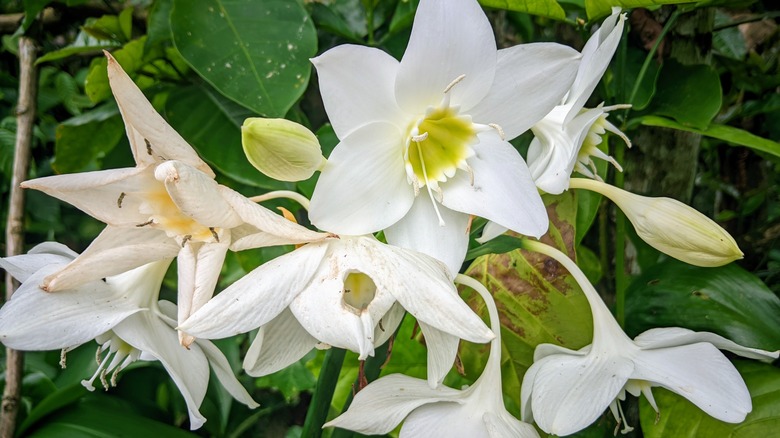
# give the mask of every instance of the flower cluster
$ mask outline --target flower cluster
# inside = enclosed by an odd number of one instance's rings
[[[207,421],[198,411],[206,392],[210,367],[233,398],[252,408],[257,405],[235,377],[225,356],[209,340],[258,331],[244,358],[243,368],[250,376],[264,376],[294,364],[314,348],[347,348],[364,360],[393,336],[407,312],[419,325],[428,348],[427,381],[397,374],[381,377],[358,393],[350,409],[326,425],[367,433],[387,433],[404,420],[400,436],[538,437],[533,421],[546,433],[569,434],[589,426],[609,407],[621,422],[624,393],[644,394],[657,410],[650,387],[660,385],[679,393],[717,419],[739,423],[752,408],[742,377],[718,349],[753,358],[777,358],[776,353],[742,347],[717,335],[676,328],[651,329],[632,340],[625,335],[576,264],[561,253],[534,240],[523,239],[525,248],[556,259],[578,280],[593,310],[593,343],[577,351],[549,344],[539,345],[522,384],[522,422],[508,412],[502,395],[500,318],[490,293],[478,281],[459,273],[466,256],[473,217],[487,219],[483,241],[508,231],[537,238],[546,233],[549,221],[539,189],[555,195],[571,188],[599,191],[619,204],[645,241],[671,256],[702,266],[723,265],[742,256],[733,239],[715,223],[681,203],[629,194],[602,182],[571,177],[573,172],[598,180],[591,156],[617,163],[598,147],[607,131],[628,140],[607,118],[608,112],[623,105],[584,107],[605,72],[622,36],[625,16],[614,10],[580,52],[556,43],[526,44],[498,50],[489,21],[475,0],[420,0],[406,53],[399,61],[379,49],[352,45],[337,46],[313,59],[325,108],[340,142],[326,161],[313,134],[301,126],[285,120],[249,119],[242,128],[244,148],[251,163],[271,177],[294,182],[321,172],[310,203],[300,195],[280,193],[251,199],[215,181],[215,173],[166,122],[108,52],[109,82],[125,123],[136,167],[38,178],[22,184],[69,203],[106,224],[106,228],[80,256],[58,243],[43,243],[23,255],[0,259],[0,265],[23,284],[0,312],[0,342],[21,350],[70,349],[94,339],[98,344],[98,371],[83,384],[91,390],[98,379],[106,388],[116,384],[118,373],[134,360],[159,360],[184,396],[193,430]],[[295,243],[295,250],[265,263],[213,296],[227,252]],[[460,340],[491,345],[483,374],[467,389],[453,389],[442,384],[456,359]],[[263,207],[256,202],[276,195],[297,198],[308,210],[315,232]],[[490,327],[458,296],[458,283],[482,295],[490,317]],[[178,295],[176,304],[158,298],[162,281],[174,257],[177,261]],[[534,134],[526,161],[509,141],[529,130]],[[717,378],[718,388],[706,383]]]

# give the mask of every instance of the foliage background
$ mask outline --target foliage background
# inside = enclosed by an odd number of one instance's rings
[[[668,259],[638,240],[621,214],[597,195],[581,192],[546,197],[552,228],[544,240],[576,257],[632,337],[650,327],[677,326],[716,332],[748,346],[772,350],[780,348],[780,176],[780,59],[777,7],[769,0],[711,0],[696,2],[621,0],[623,7],[648,7],[631,13],[629,30],[590,105],[632,103],[632,110],[614,112],[610,120],[626,132],[636,146],[626,151],[619,139],[609,139],[610,153],[626,166],[624,175],[601,166],[603,178],[641,194],[670,196],[690,203],[733,233],[746,258],[723,268],[696,268]],[[0,7],[2,34],[0,57],[0,213],[5,223],[13,152],[18,81],[17,37],[30,35],[40,44],[38,112],[30,177],[133,166],[119,111],[110,94],[101,50],[110,50],[168,121],[218,172],[217,180],[249,196],[279,189],[294,189],[310,197],[316,178],[296,184],[274,181],[255,170],[245,159],[240,145],[240,127],[247,116],[283,117],[302,123],[317,133],[326,157],[337,142],[323,109],[309,58],[341,43],[378,46],[400,59],[407,42],[417,0],[340,0],[301,2],[294,0],[150,0],[146,1],[32,0],[6,2]],[[210,419],[200,431],[188,432],[186,409],[178,391],[158,364],[137,362],[121,373],[119,386],[107,392],[89,393],[78,383],[94,371],[94,345],[85,345],[68,354],[68,368],[59,369],[59,352],[27,353],[18,436],[192,436],[300,436],[325,352],[313,352],[299,363],[274,375],[256,379],[239,374],[262,407],[251,412],[213,383],[201,410]],[[466,272],[488,284],[502,310],[505,398],[510,412],[519,413],[519,384],[537,343],[549,341],[577,349],[590,341],[590,314],[578,287],[561,268],[516,249],[510,240],[500,239],[484,247],[473,246]],[[671,392],[655,390],[662,414],[658,420],[645,400],[626,403],[635,436],[768,436],[780,426],[780,371],[773,365],[737,361],[754,398],[754,411],[741,426],[714,421]],[[557,41],[581,49],[591,30],[616,2],[597,0],[483,0],[500,47],[535,41]],[[100,231],[102,224],[65,204],[33,191],[27,193],[26,240],[30,245],[55,239],[81,252]],[[425,372],[425,347],[411,317],[406,317],[382,373],[402,372],[422,378]],[[219,289],[289,248],[272,248],[230,254],[221,275]],[[485,346],[463,344],[459,362],[445,382],[455,387],[472,382],[483,367]],[[355,356],[347,353],[331,406],[330,419],[341,411],[349,399],[359,366]],[[238,372],[249,339],[245,336],[217,342]],[[607,414],[581,436],[610,436],[616,424]],[[175,276],[168,276],[162,296],[175,298]],[[384,356],[368,362],[368,375],[379,373]],[[531,137],[526,133],[514,142],[523,155]],[[272,201],[265,206],[297,209],[290,201]],[[346,436],[345,431],[325,430],[324,435]],[[297,210],[298,221],[306,223],[305,213]]]

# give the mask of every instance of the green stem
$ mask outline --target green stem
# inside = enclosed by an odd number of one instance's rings
[[[304,209],[308,211],[310,202],[306,197],[294,191],[281,190],[270,192],[260,195],[249,198],[252,201],[257,203],[262,202],[269,200],[281,198],[285,198],[290,199],[296,202],[301,205]]]
[[[625,256],[626,218],[621,209],[616,208],[615,215],[615,276],[615,306],[616,318],[621,327],[624,327],[625,319],[625,293],[628,283],[628,276],[625,267]],[[624,185],[624,174],[621,172],[615,172],[615,186],[622,189]],[[617,147],[615,150],[615,158],[619,163],[624,161],[624,147]]]
[[[323,365],[321,369],[316,388],[309,406],[302,431],[301,436],[315,438],[319,438],[322,433],[322,427],[327,417],[333,395],[344,359],[346,350],[337,348],[331,348],[326,353]]]

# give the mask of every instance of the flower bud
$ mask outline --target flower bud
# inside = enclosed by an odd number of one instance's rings
[[[572,178],[570,188],[583,188],[595,191],[611,199],[624,213],[634,226],[639,237],[656,249],[672,257],[690,264],[703,267],[712,267],[721,266],[742,258],[743,254],[730,234],[712,220],[691,207],[671,198],[662,197],[656,198],[640,196],[601,182]]]
[[[242,126],[242,143],[244,151],[250,163],[261,172],[270,177],[282,181],[299,181],[307,179],[313,175],[314,171],[318,170],[324,162],[319,143],[315,135],[302,125],[288,120],[282,119],[247,118]]]

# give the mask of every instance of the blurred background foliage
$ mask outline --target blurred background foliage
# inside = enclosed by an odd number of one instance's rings
[[[774,350],[780,346],[780,143],[780,38],[777,6],[773,0],[711,0],[682,2],[665,0],[482,0],[500,47],[534,41],[556,41],[581,49],[591,30],[617,3],[630,8],[628,31],[590,105],[632,103],[632,109],[612,112],[610,120],[631,138],[635,146],[627,151],[619,138],[603,143],[625,168],[624,175],[600,166],[604,179],[640,194],[675,197],[691,204],[732,233],[745,253],[745,260],[720,268],[696,268],[669,259],[640,241],[620,213],[598,195],[582,192],[545,197],[552,226],[544,240],[574,256],[614,310],[631,337],[651,327],[676,326],[716,332],[748,346]],[[240,127],[247,116],[283,117],[304,124],[317,134],[326,157],[338,141],[327,120],[309,59],[338,44],[351,43],[377,46],[400,59],[408,40],[417,0],[132,0],[10,0],[0,5],[0,170],[0,213],[5,223],[14,143],[18,77],[17,38],[27,34],[39,44],[39,92],[30,177],[133,166],[122,120],[109,90],[102,50],[110,50],[162,114],[218,173],[217,180],[249,196],[287,188],[310,196],[317,177],[296,184],[274,181],[255,170],[245,159],[240,142]],[[217,342],[261,407],[251,412],[213,383],[200,410],[209,420],[201,430],[188,432],[186,409],[178,391],[158,363],[136,362],[122,372],[118,388],[89,394],[78,382],[94,372],[94,345],[87,344],[67,354],[67,369],[59,368],[59,352],[27,353],[18,436],[140,436],[293,437],[320,433],[302,429],[325,354],[314,351],[298,363],[273,375],[255,379],[240,373],[247,335]],[[546,341],[577,349],[590,341],[590,314],[576,283],[558,266],[521,251],[509,240],[500,238],[484,246],[473,245],[465,271],[490,287],[502,311],[504,391],[509,412],[519,415],[519,386],[537,344]],[[678,396],[659,390],[660,422],[646,401],[630,400],[627,406],[634,436],[769,436],[780,428],[780,374],[775,366],[742,361],[738,364],[754,397],[754,411],[742,426],[727,425],[708,418]],[[25,237],[28,246],[55,239],[80,252],[102,230],[102,224],[68,205],[33,191],[27,193]],[[425,346],[412,317],[407,316],[391,348],[381,348],[362,370],[370,381],[380,373],[402,372],[422,378],[425,374]],[[228,254],[218,290],[269,259],[291,249],[282,247]],[[484,365],[486,345],[465,345],[446,383],[456,388],[474,381]],[[330,419],[348,404],[360,370],[356,356],[347,352],[330,409]],[[615,421],[607,415],[579,436],[612,436]],[[286,207],[307,224],[306,213],[287,200],[267,202],[267,208]],[[168,275],[162,297],[175,299],[175,275]],[[528,132],[513,142],[524,155],[531,138]],[[479,311],[483,305],[465,290],[464,297]],[[324,436],[353,436],[345,431],[324,430]]]

